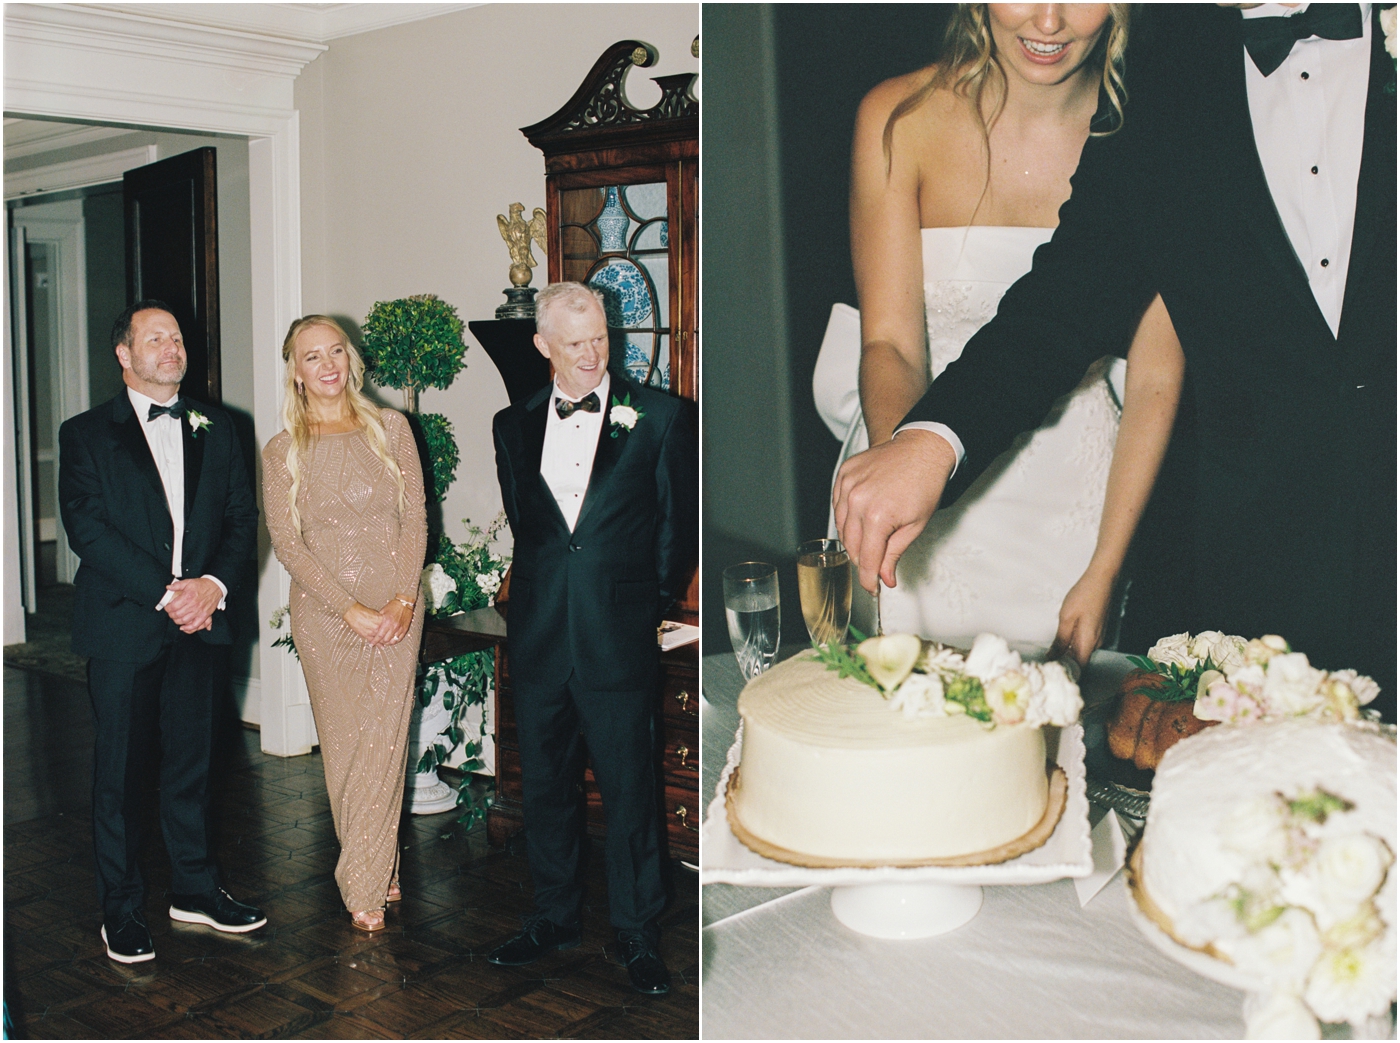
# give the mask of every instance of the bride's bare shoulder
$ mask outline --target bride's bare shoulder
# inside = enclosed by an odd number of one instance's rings
[[[975,118],[968,100],[947,86],[940,85],[929,91],[929,86],[939,78],[940,69],[936,64],[883,81],[866,94],[858,111],[856,133],[857,148],[864,143],[875,144],[883,151],[885,130],[891,117],[906,100],[917,99],[917,103],[901,115],[893,127],[894,145],[927,145],[977,131]]]

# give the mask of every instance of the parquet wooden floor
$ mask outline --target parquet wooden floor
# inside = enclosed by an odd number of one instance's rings
[[[405,900],[389,907],[387,931],[370,937],[351,929],[332,876],[337,851],[318,754],[283,760],[260,753],[257,732],[226,727],[215,793],[219,859],[231,893],[266,909],[269,927],[247,936],[223,935],[206,928],[170,922],[164,902],[170,872],[154,815],[150,815],[143,863],[156,959],[126,967],[106,958],[99,939],[89,814],[91,715],[84,686],[48,674],[4,668],[4,994],[18,1035],[45,1038],[695,1038],[698,1030],[698,883],[681,867],[671,874],[675,893],[663,916],[661,951],[675,978],[669,997],[644,997],[631,991],[610,943],[601,850],[591,852],[583,947],[549,956],[526,968],[502,969],[484,962],[483,953],[518,927],[518,916],[529,907],[530,883],[523,853],[489,849],[482,829],[465,836],[451,814],[403,819],[401,873]]]

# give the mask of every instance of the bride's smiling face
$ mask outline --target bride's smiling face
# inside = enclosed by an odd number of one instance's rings
[[[1097,43],[1108,22],[1110,11],[1109,4],[988,4],[989,22],[995,48],[1005,70],[1031,83],[1047,85],[1062,83],[1079,70]]]

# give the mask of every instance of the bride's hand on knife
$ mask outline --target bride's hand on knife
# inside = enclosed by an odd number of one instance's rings
[[[896,562],[932,517],[956,461],[951,445],[933,432],[913,430],[846,460],[838,473],[833,494],[834,516],[842,541],[858,567],[860,584],[873,595],[877,588],[877,576],[888,587],[894,588]]]
[[[1086,666],[1092,653],[1101,646],[1114,585],[1116,577],[1099,573],[1091,566],[1067,594],[1060,610],[1057,634],[1047,657],[1054,660],[1069,654],[1082,666]]]

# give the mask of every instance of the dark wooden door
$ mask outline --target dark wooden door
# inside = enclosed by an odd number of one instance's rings
[[[220,331],[216,169],[216,148],[204,147],[124,173],[124,190],[128,303],[143,299],[158,299],[168,304],[183,332],[189,365],[182,388],[183,392],[212,403],[221,403]]]

